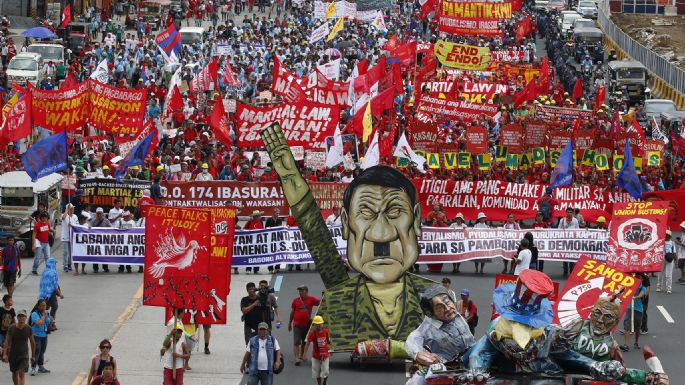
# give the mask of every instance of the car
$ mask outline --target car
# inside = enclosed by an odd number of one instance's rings
[[[581,0],[578,4],[576,9],[578,13],[584,17],[588,17],[594,19],[596,19],[598,15],[598,11],[597,6],[594,1],[590,0]]]
[[[570,31],[574,21],[577,19],[583,18],[583,16],[574,11],[571,13],[565,13],[566,11],[560,16],[560,31],[561,35],[565,37]]]
[[[47,43],[34,43],[27,47],[27,52],[32,52],[40,54],[42,58],[45,62],[53,62],[57,67],[57,79],[61,79],[66,76],[65,57],[65,47],[59,44]]]
[[[666,99],[648,99],[644,101],[644,110],[648,118],[648,121],[654,118],[659,118],[662,113],[673,113],[677,111],[676,105],[672,100]]]
[[[572,29],[575,30],[579,28],[596,28],[596,22],[593,20],[585,18],[581,18],[579,19],[575,19],[572,25]]]
[[[195,43],[201,43],[203,40],[205,29],[201,27],[182,27],[179,32],[181,36],[181,40],[183,45],[191,45]]]
[[[22,52],[13,57],[6,70],[7,80],[8,84],[16,83],[23,86],[28,82],[37,85],[43,80],[43,73],[42,69],[43,65],[43,59],[39,53],[29,52]]]

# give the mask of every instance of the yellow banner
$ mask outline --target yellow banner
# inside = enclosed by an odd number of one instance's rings
[[[540,165],[545,163],[546,156],[545,152],[545,148],[537,147],[532,149],[532,150],[533,163],[536,165]]]
[[[333,39],[337,34],[339,32],[344,28],[344,17],[340,17],[336,23],[331,30],[326,40],[327,41],[329,41]]]
[[[486,171],[490,169],[491,165],[491,155],[489,154],[478,154],[478,166],[479,170],[484,171]]]
[[[609,169],[608,158],[607,154],[596,154],[595,159],[595,165],[597,169],[597,170],[604,171]]]
[[[521,170],[527,170],[531,167],[532,163],[532,157],[531,153],[522,153],[520,157],[519,166]]]
[[[470,162],[471,154],[467,152],[461,152],[459,153],[458,154],[458,167],[461,168],[469,168],[470,166]]]
[[[441,4],[441,16],[445,16],[461,18],[480,19],[508,19],[512,18],[512,3],[510,2],[499,3],[489,2],[465,2],[443,1]]]
[[[445,169],[450,170],[455,168],[456,166],[457,158],[457,154],[453,152],[448,152],[450,153],[444,153],[443,156]]]
[[[517,170],[519,166],[519,154],[507,154],[506,159],[505,167],[508,169]]]
[[[507,149],[507,147],[499,145],[496,146],[496,150],[495,159],[498,161],[506,161]]]
[[[490,50],[486,47],[480,47],[447,42],[442,40],[438,40],[434,47],[434,53],[440,63],[446,66],[466,70],[482,70],[488,68],[490,57]]]
[[[656,167],[660,166],[661,162],[661,155],[660,151],[651,151],[647,153],[647,165],[649,166]]]
[[[440,158],[439,153],[428,153],[427,155],[427,159],[428,167],[432,169],[439,169],[440,167]]]

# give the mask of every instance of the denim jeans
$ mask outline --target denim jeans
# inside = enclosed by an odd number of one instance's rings
[[[72,263],[71,250],[71,246],[70,241],[64,241],[62,242],[63,260],[63,267],[71,267]]]
[[[272,385],[273,379],[273,373],[267,370],[260,370],[255,374],[250,374],[248,380],[248,385]]]
[[[36,346],[36,360],[32,367],[32,368],[36,368],[36,364],[41,367],[43,366],[44,362],[44,355],[46,351],[48,342],[48,336],[44,337],[34,337]]]
[[[50,255],[50,247],[49,243],[45,242],[37,242],[40,244],[36,248],[34,255],[34,260],[32,268],[32,272],[36,272],[38,268],[40,261],[41,253],[46,263]]]

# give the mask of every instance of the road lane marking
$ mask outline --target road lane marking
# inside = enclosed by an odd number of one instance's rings
[[[115,322],[115,326],[113,332],[108,340],[113,344],[122,330],[124,323],[131,318],[142,304],[141,300],[143,296],[143,284],[141,283],[135,294],[133,296],[129,304],[123,310],[117,318]],[[74,380],[71,385],[82,385],[87,379],[87,372],[81,371]]]
[[[664,306],[658,305],[657,308],[668,323],[672,323],[676,322],[674,320],[665,308]]]
[[[276,278],[274,286],[274,291],[276,292],[280,291],[280,288],[282,284],[283,278],[283,276],[282,275],[278,275]]]

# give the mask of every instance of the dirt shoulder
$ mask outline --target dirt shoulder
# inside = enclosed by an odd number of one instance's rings
[[[677,64],[681,68],[685,69],[685,20],[678,17],[665,17],[659,16],[612,13],[611,18],[624,32],[645,46],[653,50],[673,63]]]

